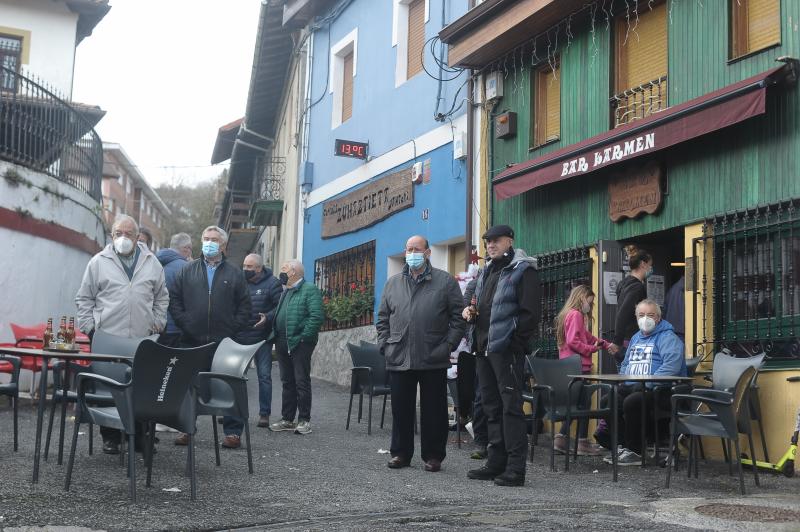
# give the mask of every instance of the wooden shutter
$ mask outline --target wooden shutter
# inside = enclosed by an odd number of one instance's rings
[[[731,0],[731,39],[732,57],[738,57],[770,46],[780,42],[780,0]]]
[[[560,68],[557,64],[554,71],[549,65],[536,71],[535,76],[534,99],[534,117],[533,146],[538,146],[560,138]]]
[[[423,62],[422,57],[425,40],[425,0],[413,0],[408,6],[408,30],[407,53],[407,79],[411,78],[415,75],[422,71]]]
[[[636,14],[631,12],[630,21],[623,15],[616,18],[616,94],[667,75],[668,66],[667,59],[668,48],[667,43],[667,10],[666,1],[654,6],[651,12],[644,3],[639,3],[640,9],[638,26],[635,21]]]
[[[343,64],[342,104],[342,123],[352,117],[353,92],[353,63],[354,55],[352,51],[344,57]]]

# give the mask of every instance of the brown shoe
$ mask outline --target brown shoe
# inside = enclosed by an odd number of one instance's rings
[[[410,465],[410,461],[400,456],[395,456],[390,459],[387,464],[387,467],[393,469],[398,469],[407,467]]]
[[[237,449],[241,447],[240,436],[231,434],[232,435],[226,435],[221,444],[223,447],[231,449]]]
[[[439,472],[441,469],[441,461],[434,459],[426,461],[424,467],[425,471],[430,472]]]
[[[189,435],[186,433],[181,433],[174,441],[175,446],[176,445],[183,446],[187,446],[189,443]]]
[[[260,416],[258,421],[257,426],[263,428],[269,427],[270,422],[269,421],[269,416]]]

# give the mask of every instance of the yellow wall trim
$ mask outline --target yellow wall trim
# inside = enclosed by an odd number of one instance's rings
[[[31,32],[32,31],[2,26],[0,26],[0,35],[22,38],[21,63],[27,65],[30,61],[30,54]]]

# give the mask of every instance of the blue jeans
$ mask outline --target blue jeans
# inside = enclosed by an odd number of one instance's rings
[[[259,416],[269,416],[271,413],[271,406],[272,384],[271,380],[272,358],[272,344],[265,343],[256,353],[255,360],[259,386]],[[244,426],[243,420],[233,417],[225,416],[223,419],[223,430],[225,435],[234,435],[241,436]]]
[[[259,416],[271,416],[272,385],[271,377],[272,363],[272,354],[273,344],[266,343],[256,352],[255,359],[259,388]]]

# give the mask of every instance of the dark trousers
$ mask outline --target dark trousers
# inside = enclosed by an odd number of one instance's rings
[[[390,380],[392,419],[391,455],[410,460],[414,453],[414,421],[416,408],[417,386],[420,390],[420,425],[421,455],[422,461],[437,460],[442,461],[445,457],[448,432],[447,369],[420,370],[389,371]]]
[[[522,406],[523,357],[507,353],[491,353],[486,356],[479,357],[477,361],[477,372],[481,391],[482,405],[488,421],[488,460],[486,466],[497,471],[509,471],[525,475],[525,466],[527,435],[526,424]]]
[[[312,397],[310,373],[311,367],[311,357],[316,344],[310,344],[302,342],[290,353],[285,339],[278,338],[275,345],[277,353],[282,385],[282,419],[288,421],[294,421],[296,415],[298,421],[310,421],[310,416]]]
[[[482,398],[480,390],[480,380],[477,374],[477,366],[474,387],[475,387],[472,418],[474,438],[474,443],[485,448],[488,444],[488,421],[482,405]]]
[[[643,445],[641,438],[641,424],[642,408],[646,409],[645,413],[646,427],[645,431],[647,439],[654,439],[654,425],[655,391],[649,390],[644,396],[639,386],[621,386],[619,390],[618,405],[621,411],[618,417],[621,440],[620,444],[626,448],[638,454],[642,455]],[[658,393],[659,401],[659,407],[666,410],[670,409],[670,393]],[[664,427],[659,427],[660,437],[669,435],[668,420],[664,419]]]

